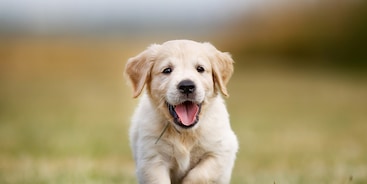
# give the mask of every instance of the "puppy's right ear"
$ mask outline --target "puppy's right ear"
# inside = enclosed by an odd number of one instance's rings
[[[151,70],[153,66],[155,56],[159,45],[153,44],[147,49],[141,53],[134,57],[130,58],[127,62],[125,69],[125,74],[129,79],[132,85],[133,89],[133,96],[134,98],[138,97],[141,93],[150,76]]]

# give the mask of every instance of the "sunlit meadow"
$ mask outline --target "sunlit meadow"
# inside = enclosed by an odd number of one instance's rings
[[[13,44],[3,58],[9,61],[1,66],[0,157],[0,183],[135,183],[134,166],[128,142],[128,134],[129,118],[138,100],[131,99],[131,90],[123,77],[123,69],[126,60],[144,48],[140,45],[127,44],[122,41],[104,43],[96,42],[86,44],[67,41],[23,40]],[[230,96],[227,100],[233,128],[239,138],[240,148],[231,183],[367,183],[367,134],[366,114],[367,104],[367,78],[325,69],[295,68],[284,66],[246,65],[246,61],[236,61],[234,75],[229,85]]]

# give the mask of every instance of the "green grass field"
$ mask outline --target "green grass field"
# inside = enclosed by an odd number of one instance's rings
[[[125,60],[145,47],[132,47],[117,45],[103,45],[93,48],[77,45],[70,47],[66,44],[61,43],[56,46],[45,46],[49,43],[16,44],[1,55],[0,94],[0,183],[136,183],[134,172],[134,165],[128,142],[129,118],[138,100],[131,99],[131,91],[126,84],[122,74]],[[357,184],[367,183],[367,78],[320,69],[302,69],[261,65],[247,67],[244,61],[237,61],[235,73],[229,85],[230,97],[227,101],[233,128],[239,138],[240,148],[233,173],[232,183],[245,184],[257,183],[262,184],[305,184],[314,183]]]

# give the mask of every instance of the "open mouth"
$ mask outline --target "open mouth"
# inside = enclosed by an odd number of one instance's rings
[[[190,101],[186,101],[182,103],[174,106],[167,103],[168,108],[170,113],[174,119],[174,122],[178,125],[184,128],[190,128],[194,126],[198,121],[199,119],[199,115],[201,108],[201,104],[196,104]]]

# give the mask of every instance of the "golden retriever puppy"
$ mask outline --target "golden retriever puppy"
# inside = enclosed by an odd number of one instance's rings
[[[131,82],[133,90],[133,96],[137,97],[141,94],[140,102],[132,118],[132,124],[130,130],[130,141],[136,165],[136,171],[139,183],[143,184],[158,184],[181,183],[187,184],[200,183],[229,183],[238,147],[238,141],[230,125],[229,116],[221,95],[228,96],[226,85],[233,72],[233,61],[230,55],[219,51],[209,43],[202,43],[186,40],[175,40],[166,42],[161,45],[154,44],[138,55],[129,59],[126,66],[125,73]],[[142,92],[145,85],[147,90]]]

